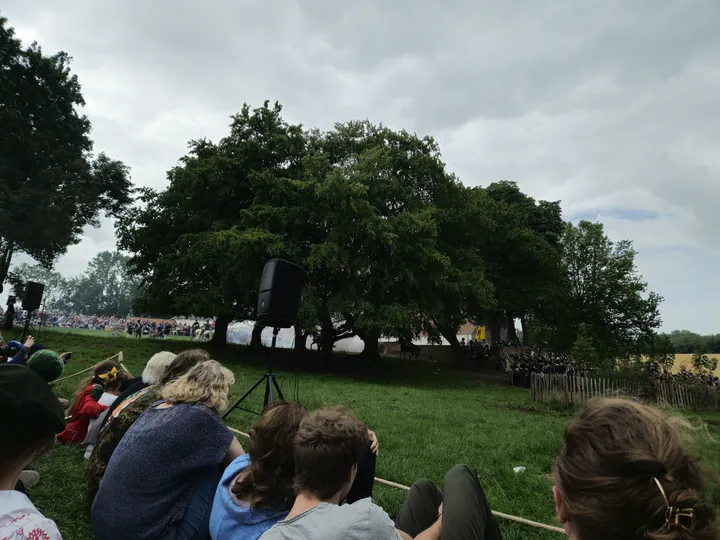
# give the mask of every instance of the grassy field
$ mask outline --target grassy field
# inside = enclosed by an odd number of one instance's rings
[[[340,403],[350,408],[377,432],[381,447],[377,473],[379,477],[408,485],[418,478],[428,477],[441,483],[445,472],[456,463],[466,463],[476,468],[494,509],[555,525],[550,479],[546,478],[561,440],[562,427],[573,413],[532,404],[526,391],[485,380],[479,375],[455,372],[427,363],[410,364],[387,360],[381,367],[365,366],[357,356],[336,356],[332,373],[324,373],[311,364],[300,365],[291,351],[279,351],[276,363],[286,397],[292,397],[297,383],[300,401],[310,410],[325,403]],[[81,449],[58,446],[36,465],[42,476],[39,484],[29,491],[29,496],[45,514],[57,522],[65,540],[87,539],[92,537],[83,491],[83,461]],[[122,350],[128,369],[138,375],[148,358],[160,350],[180,351],[191,345],[187,342],[146,339],[108,338],[80,333],[45,331],[41,342],[58,351],[74,351],[73,359],[67,367],[66,374],[74,373]],[[236,374],[231,403],[264,372],[265,355],[251,356],[245,348],[210,349],[211,354]],[[712,476],[714,501],[720,506],[716,475],[712,471],[720,470],[720,448],[708,436],[720,441],[720,430],[711,424],[708,431],[699,431],[703,462]],[[500,521],[506,539],[555,539],[558,534]],[[376,484],[374,498],[391,514],[396,513],[405,492]],[[227,419],[230,426],[246,431],[253,419],[249,413],[235,412]],[[72,379],[56,385],[59,396],[70,397],[79,381]],[[518,476],[511,469],[521,465],[528,469]],[[251,405],[259,408],[261,397],[258,393]],[[703,417],[720,423],[720,415]]]

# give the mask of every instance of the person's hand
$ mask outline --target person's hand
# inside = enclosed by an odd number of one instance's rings
[[[370,449],[375,456],[379,456],[379,443],[376,435],[374,431],[368,430],[368,433],[371,443]]]
[[[35,341],[33,337],[34,336],[28,336],[23,346],[24,347],[27,349],[31,348],[34,345]]]

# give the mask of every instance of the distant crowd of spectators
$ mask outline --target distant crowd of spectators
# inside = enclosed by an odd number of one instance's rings
[[[54,311],[36,311],[31,321],[32,326],[39,325],[54,328],[62,328],[104,330],[115,335],[127,334],[132,337],[144,337],[165,338],[171,336],[195,337],[197,329],[204,331],[214,331],[215,324],[213,320],[208,319],[201,323],[197,320],[191,323],[186,321],[128,318],[109,316],[70,314]],[[15,324],[24,324],[27,312],[20,309],[15,314]],[[0,316],[4,315],[0,308]]]
[[[673,382],[678,384],[698,386],[705,386],[714,387],[720,389],[720,377],[710,374],[702,374],[694,373],[688,369],[685,365],[681,366],[679,372],[673,373],[666,369],[662,369],[656,364],[652,364],[649,369],[649,378],[651,381],[668,382]]]

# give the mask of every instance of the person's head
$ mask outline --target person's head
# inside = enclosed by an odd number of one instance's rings
[[[157,383],[163,375],[170,364],[176,357],[174,353],[167,351],[162,351],[153,355],[148,361],[142,373],[142,379],[145,384],[149,385],[153,385]]]
[[[302,420],[294,439],[295,471],[294,485],[296,493],[305,493],[326,501],[340,501],[346,496],[354,480],[358,463],[363,455],[369,448],[369,435],[366,426],[349,411],[341,407],[326,406],[311,413]]]
[[[92,375],[82,381],[79,385],[71,401],[69,409],[70,414],[74,414],[74,409],[78,398],[87,387],[91,385],[100,385],[104,388],[108,383],[112,383],[116,380],[121,368],[119,364],[110,360],[105,360],[95,365],[92,371]]]
[[[4,363],[0,368],[0,431],[3,435],[0,441],[0,479],[3,485],[0,489],[12,489],[18,474],[30,463],[48,451],[55,439],[55,435],[64,429],[65,424],[63,408],[45,380],[33,370],[24,366]]]
[[[714,512],[706,497],[704,485],[698,468],[683,448],[678,428],[657,410],[632,401],[619,399],[599,399],[591,402],[565,429],[564,444],[556,460],[553,475],[556,484],[553,488],[558,516],[572,539],[583,540],[646,538],[657,540],[689,539],[698,540],[715,540],[718,534],[714,524]],[[695,514],[693,518],[682,516],[689,511]],[[674,525],[677,514],[680,525]]]
[[[32,369],[48,382],[54,381],[62,376],[64,369],[64,361],[58,353],[44,348],[38,350],[29,356],[27,362],[27,366]]]
[[[123,370],[119,370],[121,371],[117,371],[113,374],[105,379],[102,386],[103,392],[119,395],[121,394],[121,388],[123,387],[124,383],[128,382],[131,378],[130,374]]]
[[[181,352],[170,362],[156,384],[163,386],[175,380],[189,371],[193,367],[200,363],[210,360],[210,354],[201,349],[190,349]]]
[[[249,447],[250,463],[247,473],[243,478],[235,483],[232,489],[237,498],[250,503],[256,508],[271,508],[282,510],[290,506],[294,497],[293,483],[295,472],[293,442],[301,421],[308,414],[298,402],[277,401],[268,405],[263,409],[261,417],[251,426]]]
[[[209,360],[197,364],[186,373],[163,387],[160,393],[162,398],[168,403],[173,405],[187,403],[191,404],[196,403],[205,405],[218,413],[227,407],[229,390],[234,382],[234,376],[231,371],[223,367],[216,360]]]

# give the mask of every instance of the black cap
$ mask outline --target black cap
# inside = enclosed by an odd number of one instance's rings
[[[33,370],[25,366],[5,363],[0,365],[0,414],[7,420],[31,423],[30,425],[37,426],[39,431],[44,429],[56,433],[61,432],[65,427],[64,409],[46,381]]]

